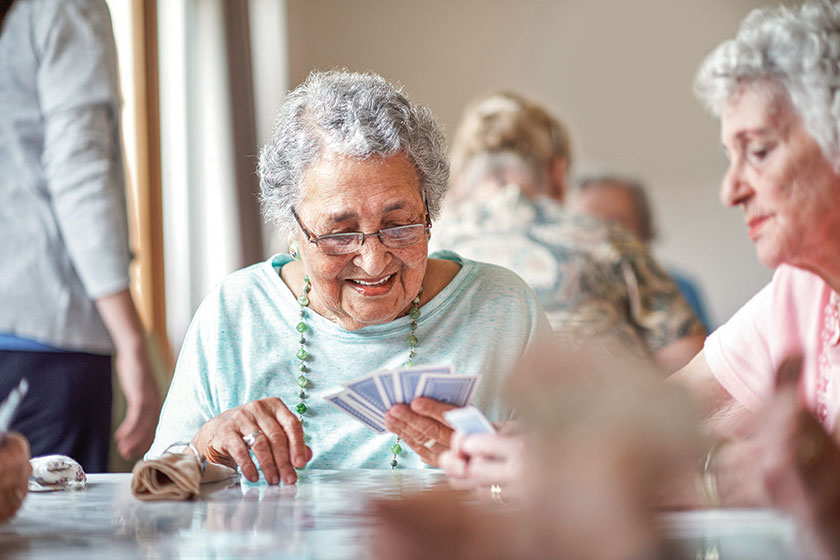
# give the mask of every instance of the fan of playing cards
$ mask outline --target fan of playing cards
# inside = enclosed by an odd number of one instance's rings
[[[325,397],[331,403],[355,419],[379,433],[385,433],[384,414],[392,406],[399,403],[409,404],[414,398],[422,396],[459,407],[463,407],[469,403],[479,383],[480,375],[456,375],[453,366],[419,366],[392,370],[379,370],[347,384],[343,390]]]

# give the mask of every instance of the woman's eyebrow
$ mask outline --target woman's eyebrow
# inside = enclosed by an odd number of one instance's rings
[[[324,217],[328,220],[337,223],[351,220],[358,219],[358,213],[354,211],[340,211],[335,213],[327,213]],[[385,215],[393,211],[401,210],[405,210],[410,204],[404,201],[398,201],[385,206],[382,211],[382,215]]]

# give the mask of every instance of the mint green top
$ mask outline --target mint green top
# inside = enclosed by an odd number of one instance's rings
[[[279,397],[292,412],[298,400],[298,340],[299,304],[278,273],[292,259],[287,255],[278,255],[231,274],[208,295],[196,312],[182,348],[153,443],[146,457],[159,456],[170,443],[190,440],[206,421],[226,410],[248,402],[272,396]],[[414,365],[453,364],[458,374],[483,374],[474,402],[493,421],[508,417],[499,398],[500,386],[525,349],[537,340],[553,336],[549,323],[532,290],[514,273],[501,267],[470,261],[448,251],[433,256],[458,262],[462,267],[454,279],[422,308],[416,331],[418,342]],[[349,417],[322,398],[342,388],[342,384],[380,368],[400,368],[408,358],[407,341],[411,319],[407,315],[391,322],[348,331],[311,310],[307,311],[307,343],[310,386],[303,426],[314,455],[307,468],[389,468],[394,434],[380,435]],[[400,468],[416,468],[424,466],[417,455],[406,449],[398,459]]]

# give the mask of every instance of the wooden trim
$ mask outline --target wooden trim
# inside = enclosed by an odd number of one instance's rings
[[[167,373],[172,371],[174,363],[172,350],[168,340],[166,324],[164,257],[162,214],[160,122],[157,26],[157,0],[132,0],[134,88],[136,104],[137,163],[136,214],[138,218],[138,273],[137,300],[138,310],[151,339],[155,352],[163,360]]]

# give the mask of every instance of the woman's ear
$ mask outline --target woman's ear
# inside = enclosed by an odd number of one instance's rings
[[[294,260],[301,260],[299,241],[295,238],[294,234],[290,232],[286,237],[290,255],[291,255]]]

